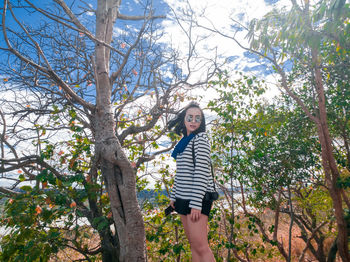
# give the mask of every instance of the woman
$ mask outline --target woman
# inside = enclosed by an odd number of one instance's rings
[[[192,102],[182,111],[178,115],[175,119],[169,122],[169,129],[173,129],[176,133],[183,136],[174,149],[172,155],[176,160],[176,174],[174,183],[170,198],[170,204],[180,216],[186,235],[191,247],[192,257],[192,261],[197,262],[210,262],[215,261],[212,251],[209,247],[207,235],[208,216],[212,206],[212,201],[203,199],[205,193],[214,191],[214,186],[212,177],[210,171],[210,148],[205,126],[205,120],[203,112],[197,104]]]

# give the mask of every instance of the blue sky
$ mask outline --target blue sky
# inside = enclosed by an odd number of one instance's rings
[[[233,32],[233,27],[230,18],[234,18],[243,23],[253,18],[261,17],[273,6],[282,2],[286,2],[286,0],[258,0],[254,1],[232,0],[203,0],[199,1],[195,0],[188,0],[195,12],[202,12],[203,8],[207,6],[206,17],[202,17],[202,21],[206,20],[210,20],[216,27],[225,32]],[[228,58],[228,63],[230,64],[230,68],[247,72],[254,72],[266,76],[272,72],[266,69],[259,59],[243,51],[231,41],[216,37],[211,37],[203,46],[199,45],[198,52],[203,52],[203,55],[209,49],[217,48],[219,57]],[[156,15],[167,15],[167,18],[163,20],[157,20],[156,23],[164,28],[165,32],[168,33],[168,38],[164,38],[163,42],[166,44],[171,40],[174,45],[178,44],[180,46],[184,44],[183,33],[179,31],[179,26],[172,21],[171,8],[177,10],[183,6],[179,0],[153,0],[153,9]],[[44,16],[29,12],[29,9],[15,10],[20,21],[31,26],[37,26],[49,21]],[[142,15],[144,11],[144,5],[145,1],[139,0],[122,1],[120,12],[127,15]],[[134,22],[118,20],[115,26],[117,32],[124,29],[125,26],[134,27],[139,27],[140,22]],[[87,25],[91,31],[94,31],[94,21],[95,17],[91,14],[87,14],[81,17],[85,25]],[[40,7],[50,8],[55,12],[53,1],[42,1],[36,0],[32,2]],[[18,27],[13,19],[9,19],[6,25],[18,31]],[[66,1],[68,5],[74,3],[73,7],[76,9],[84,5],[77,1]],[[239,36],[244,43],[245,31]],[[89,4],[94,9],[97,3],[93,1]],[[0,41],[0,46],[4,46],[3,38],[1,36]],[[8,18],[10,16],[8,10]],[[0,50],[0,58],[2,53]]]
[[[219,29],[228,33],[232,32],[232,28],[230,18],[234,18],[243,23],[253,18],[258,18],[264,15],[273,6],[279,4],[284,1],[272,0],[257,0],[253,1],[239,0],[204,0],[200,1],[196,0],[189,0],[193,8],[201,23],[208,23],[208,20]],[[271,75],[271,71],[258,57],[245,52],[232,41],[216,36],[211,36],[198,46],[197,53],[211,59],[215,54],[207,51],[216,48],[218,56],[221,60],[227,59],[226,67],[231,70],[238,70],[264,77]],[[157,24],[164,29],[165,33],[162,44],[167,45],[171,42],[186,59],[186,40],[184,33],[174,21],[170,9],[179,10],[182,6],[179,0],[154,0],[154,5],[155,15],[167,15],[167,19],[155,21]],[[130,0],[128,1],[123,1],[120,11],[124,14],[129,15],[138,15],[143,14],[143,0]],[[19,20],[32,26],[37,26],[48,21],[46,18],[32,14],[26,10],[16,10]],[[138,27],[141,22],[118,21],[116,25],[120,29],[115,31],[117,35],[127,25],[134,27]],[[87,13],[82,18],[85,24],[93,31],[94,29],[94,15]],[[39,3],[42,7],[46,6],[53,7],[52,1],[41,1],[37,0],[33,3]],[[18,27],[10,18],[6,25],[17,31]],[[200,37],[207,33],[200,30],[195,31],[193,37]],[[193,82],[202,77],[201,72],[203,71],[199,70],[193,77]],[[246,33],[237,34],[241,41],[246,44],[244,37]],[[206,16],[199,16],[204,7],[207,7]],[[4,48],[4,42],[2,37],[0,37],[0,46]],[[200,70],[201,64],[197,65],[195,60],[192,66],[197,66]],[[0,50],[0,59],[3,58],[3,51]],[[186,75],[186,68],[182,70]]]

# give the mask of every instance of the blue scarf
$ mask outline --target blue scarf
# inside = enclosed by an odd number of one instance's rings
[[[182,138],[176,145],[171,155],[174,159],[176,159],[178,154],[183,152],[190,141],[195,135],[196,134],[191,133],[191,134]]]

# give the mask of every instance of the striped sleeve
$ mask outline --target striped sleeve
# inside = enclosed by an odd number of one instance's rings
[[[201,210],[202,208],[202,200],[206,191],[207,191],[209,178],[210,174],[209,172],[210,160],[210,147],[208,139],[206,133],[199,133],[195,138],[194,142],[195,164],[195,168],[193,176],[193,184],[189,207]]]

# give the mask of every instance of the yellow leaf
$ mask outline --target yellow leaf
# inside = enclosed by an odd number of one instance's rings
[[[336,52],[339,52],[340,48],[340,45],[338,43],[336,50]]]
[[[57,178],[56,179],[56,183],[60,188],[62,185],[62,181]]]

